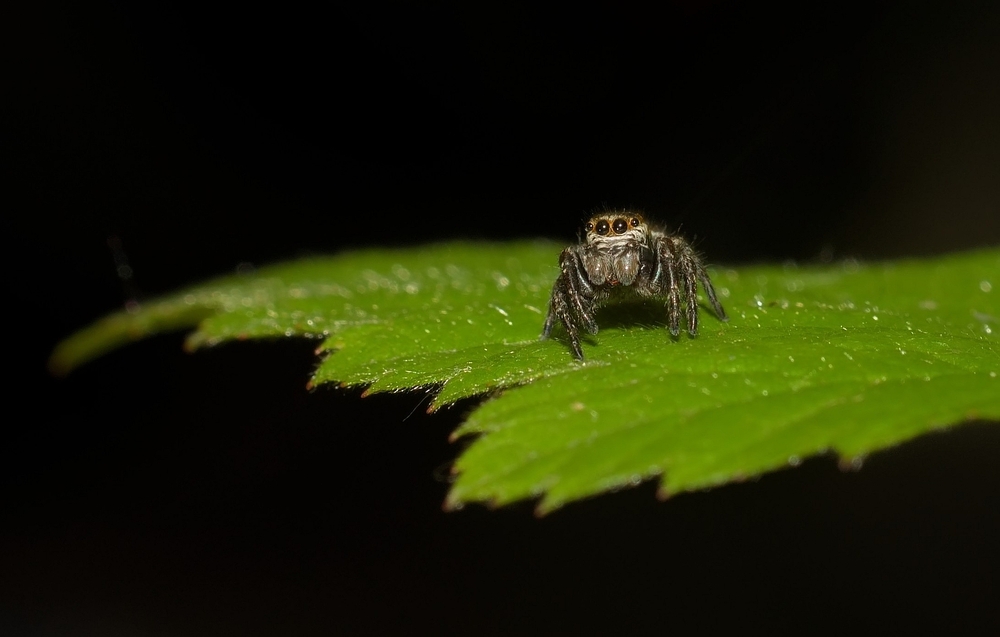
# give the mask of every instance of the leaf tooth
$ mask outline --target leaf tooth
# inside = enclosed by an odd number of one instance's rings
[[[541,518],[546,516],[565,506],[566,502],[565,498],[555,498],[547,495],[542,497],[542,498],[534,508],[534,514],[536,518]]]
[[[455,496],[454,491],[451,491],[442,503],[442,510],[446,512],[459,511],[465,508],[465,503],[462,499]]]

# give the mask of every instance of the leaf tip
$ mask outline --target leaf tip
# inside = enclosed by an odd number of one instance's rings
[[[221,339],[217,337],[213,338],[199,331],[191,332],[184,340],[183,345],[183,351],[189,354],[194,352],[203,347],[210,347],[219,343]],[[235,338],[242,340],[238,335]]]
[[[566,501],[560,498],[543,497],[541,501],[536,506],[534,510],[534,516],[540,519],[561,508],[565,505]]]
[[[465,506],[465,502],[462,500],[452,492],[446,498],[442,504],[442,509],[445,513],[463,510]]]

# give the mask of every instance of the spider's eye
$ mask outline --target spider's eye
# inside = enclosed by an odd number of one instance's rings
[[[607,235],[609,231],[610,226],[607,220],[600,220],[596,225],[596,230],[597,234],[602,235]]]
[[[588,233],[594,230],[594,224],[591,222],[587,222],[585,226],[585,229]]]
[[[628,229],[628,225],[625,219],[619,218],[614,221],[613,228],[616,234],[623,234]]]
[[[633,227],[637,227],[640,223],[639,219],[637,218],[632,218],[630,221],[630,225]]]

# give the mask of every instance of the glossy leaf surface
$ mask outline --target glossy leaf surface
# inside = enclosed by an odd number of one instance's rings
[[[148,304],[134,314],[113,314],[60,344],[53,356],[52,369],[63,372],[123,342],[161,331],[197,326],[187,342],[192,348],[245,338],[307,337],[321,339],[323,357],[312,382],[367,386],[369,391],[397,391],[419,388],[434,392],[433,409],[472,395],[489,395],[455,434],[479,435],[455,463],[459,474],[447,501],[453,508],[475,500],[499,504],[537,497],[541,513],[576,499],[652,479],[660,480],[663,495],[707,487],[789,465],[815,453],[834,452],[849,460],[965,419],[1000,419],[1000,250],[988,250],[927,260],[864,265],[848,262],[819,267],[771,266],[713,270],[713,279],[732,320],[723,324],[703,307],[700,337],[671,339],[660,302],[608,306],[599,312],[600,334],[584,341],[585,364],[573,360],[559,330],[555,340],[538,341],[560,247],[550,243],[451,244],[404,250],[363,252],[272,266],[250,276],[221,278]]]

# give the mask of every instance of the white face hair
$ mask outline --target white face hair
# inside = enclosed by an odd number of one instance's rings
[[[622,245],[648,242],[649,234],[648,226],[639,214],[623,212],[619,214],[598,215],[590,219],[585,225],[587,245],[599,248],[610,248],[618,245]]]

